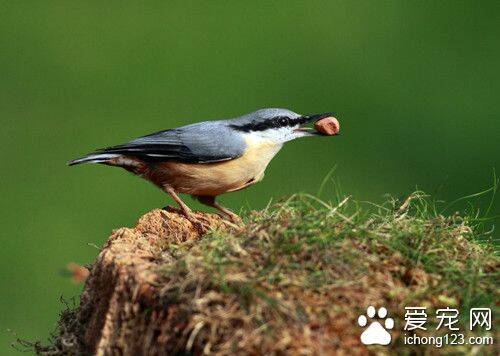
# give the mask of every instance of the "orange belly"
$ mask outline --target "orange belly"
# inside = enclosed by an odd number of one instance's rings
[[[217,196],[223,193],[242,189],[259,181],[263,178],[265,170],[270,161],[282,146],[268,141],[247,139],[247,148],[245,152],[241,157],[227,161],[212,163],[193,164],[173,162],[163,162],[158,164],[149,171],[144,177],[160,187],[167,184],[174,188],[177,192],[195,195]]]

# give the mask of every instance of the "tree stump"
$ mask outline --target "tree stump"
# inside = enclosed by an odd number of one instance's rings
[[[265,274],[258,277],[255,270],[261,267],[277,240],[268,238],[266,230],[275,228],[260,223],[258,218],[244,227],[238,228],[214,214],[198,213],[198,217],[220,233],[212,239],[191,223],[177,210],[170,208],[166,210],[154,210],[141,217],[134,228],[121,228],[114,231],[90,269],[78,308],[61,313],[58,334],[49,348],[36,347],[39,354],[50,355],[164,355],[209,354],[225,355],[244,354],[328,354],[363,354],[356,328],[352,328],[353,318],[344,314],[355,305],[363,305],[366,294],[342,288],[339,292],[342,296],[335,308],[331,309],[331,300],[341,297],[327,295],[320,289],[299,286],[302,282],[293,280],[296,269],[290,264],[282,282],[276,285],[267,283]],[[227,270],[223,267],[227,258],[232,259]],[[290,252],[280,257],[287,259],[295,254]],[[213,258],[222,260],[205,261],[215,251]],[[231,272],[231,264],[242,270]],[[334,273],[345,273],[343,267]],[[297,270],[309,274],[307,268]],[[305,264],[311,257],[303,256]],[[172,247],[181,249],[177,254]]]
[[[74,316],[78,325],[65,336],[73,342],[65,342],[72,345],[68,351],[75,354],[118,355],[144,355],[167,354],[175,352],[179,339],[177,322],[179,318],[174,307],[158,304],[163,301],[159,298],[158,267],[168,263],[170,255],[163,253],[164,246],[172,242],[177,243],[201,238],[200,228],[195,226],[174,209],[167,210],[154,210],[141,217],[135,228],[120,228],[113,232],[90,271],[81,298],[81,303]],[[199,214],[205,223],[215,228],[224,228],[224,222],[218,215],[208,214]],[[65,335],[60,335],[63,343]]]
[[[473,295],[480,296],[481,304],[473,306],[493,308],[493,304],[483,304],[486,296],[495,296],[497,285],[494,272],[498,270],[499,261],[492,248],[476,242],[473,228],[467,225],[468,219],[455,215],[423,218],[420,208],[414,214],[408,207],[411,202],[403,204],[405,211],[387,209],[383,216],[380,211],[358,221],[347,218],[348,211],[322,204],[315,207],[299,196],[267,209],[248,213],[245,225],[238,226],[226,222],[217,215],[199,213],[198,218],[214,229],[204,233],[175,209],[153,211],[140,218],[135,228],[119,228],[112,234],[89,271],[79,307],[62,312],[58,332],[50,346],[43,347],[38,343],[24,343],[47,355],[209,355],[283,355],[428,354],[436,351],[433,345],[408,345],[404,343],[406,306],[426,306],[430,312],[452,305],[468,313],[464,300],[471,292],[470,278],[475,277]],[[479,348],[475,345],[462,345],[460,353],[494,354],[494,344],[490,343]],[[387,329],[375,345],[363,345],[369,335],[382,326]],[[456,353],[457,345],[444,346],[439,352]],[[385,311],[372,318],[371,310],[384,306]],[[415,261],[415,248],[427,259]],[[479,334],[465,334],[492,336],[492,332],[484,330]],[[437,336],[435,328],[422,335]]]

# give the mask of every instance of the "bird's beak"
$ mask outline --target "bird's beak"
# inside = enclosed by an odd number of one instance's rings
[[[300,127],[294,130],[294,131],[303,135],[304,136],[330,136],[316,130],[315,128],[305,126],[311,123],[315,123],[322,119],[329,117],[334,117],[335,113],[321,113],[323,114],[302,115],[301,120]]]

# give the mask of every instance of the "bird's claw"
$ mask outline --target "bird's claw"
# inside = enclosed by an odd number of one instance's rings
[[[237,215],[233,213],[233,214],[226,215],[232,223],[240,225],[241,223],[242,225],[242,218]]]
[[[210,221],[202,216],[197,216],[193,213],[189,213],[191,214],[186,214],[186,216],[187,220],[191,222],[191,224],[197,228],[201,234],[204,234],[211,230],[212,228]]]
[[[244,225],[242,219],[237,215],[233,213],[231,214],[224,213],[222,215],[224,223],[229,226],[236,229],[239,229]]]

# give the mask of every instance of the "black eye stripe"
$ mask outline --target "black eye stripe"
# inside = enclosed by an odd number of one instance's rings
[[[241,125],[230,125],[231,127],[240,131],[246,132],[255,131],[263,131],[272,128],[290,127],[299,124],[306,122],[308,120],[301,117],[295,119],[291,119],[286,116],[279,116],[281,117],[276,117],[268,119],[264,121],[254,121],[247,124]]]

